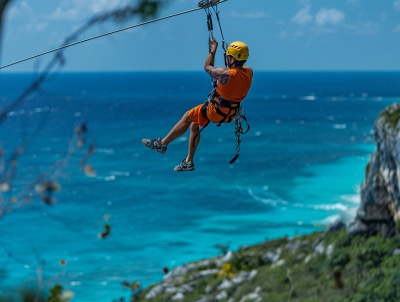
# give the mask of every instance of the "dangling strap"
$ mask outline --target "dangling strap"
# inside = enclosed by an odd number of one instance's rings
[[[233,164],[237,159],[239,157],[240,151],[240,146],[241,140],[240,136],[241,134],[245,134],[250,130],[250,126],[245,115],[244,108],[243,110],[240,103],[239,105],[236,112],[235,119],[235,126],[234,131],[236,139],[236,154],[231,160],[228,164]],[[242,119],[244,120],[247,125],[247,127],[246,131],[243,131],[242,124]]]

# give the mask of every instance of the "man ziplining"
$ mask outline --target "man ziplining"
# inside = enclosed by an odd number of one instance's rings
[[[207,12],[207,23],[209,31],[209,51],[204,68],[212,78],[214,88],[206,103],[199,105],[185,113],[181,120],[175,125],[166,137],[152,140],[144,138],[142,142],[148,147],[164,154],[168,144],[186,132],[190,126],[190,133],[189,148],[187,156],[179,165],[174,168],[175,171],[190,171],[194,170],[193,158],[200,139],[200,132],[211,122],[218,123],[217,127],[224,123],[228,123],[235,120],[236,156],[230,161],[230,165],[238,158],[240,150],[240,134],[245,134],[250,128],[241,105],[251,86],[253,74],[252,69],[244,65],[249,55],[249,51],[247,45],[239,41],[231,43],[227,51],[217,10],[217,4],[222,3],[229,0],[200,0],[198,8],[155,19],[126,27],[78,41],[72,42],[89,25],[109,18],[112,14],[107,14],[92,19],[64,42],[60,47],[50,50],[1,66],[0,70],[53,52],[57,52],[45,69],[44,73],[17,99],[0,115],[0,124],[8,113],[34,91],[46,78],[50,69],[54,66],[63,62],[60,51],[66,48],[140,26],[203,9]],[[218,45],[213,36],[211,7],[213,9],[217,17],[222,37],[222,46],[225,52],[225,63],[227,68],[214,68],[214,61]],[[243,131],[241,124],[242,119],[247,123],[247,130]],[[113,14],[120,12],[116,10]]]
[[[146,138],[142,138],[142,143],[147,147],[163,154],[167,151],[167,146],[173,141],[185,133],[190,128],[190,134],[188,146],[188,153],[185,159],[173,169],[176,171],[192,171],[195,169],[194,162],[194,156],[200,140],[200,127],[205,127],[211,122],[220,124],[231,122],[235,117],[237,111],[241,109],[240,104],[247,95],[252,83],[253,71],[250,67],[244,65],[249,56],[249,51],[248,47],[245,43],[238,41],[231,43],[228,47],[225,54],[225,60],[226,68],[214,67],[215,56],[218,46],[218,42],[213,38],[209,38],[209,47],[210,51],[205,61],[204,69],[216,82],[216,87],[210,101],[195,107],[187,111],[180,120],[170,131],[164,138],[159,138],[151,140]]]

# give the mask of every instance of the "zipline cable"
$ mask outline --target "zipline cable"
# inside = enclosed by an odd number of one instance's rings
[[[174,17],[204,9],[204,7],[199,7],[194,9],[181,12],[151,20],[123,28],[95,36],[82,40],[68,44],[62,46],[42,53],[29,57],[1,66],[0,65],[0,69],[3,69],[23,62],[57,51],[73,46],[87,42],[96,39],[106,36],[110,35],[130,29],[145,25],[159,21]],[[217,3],[223,3],[229,0],[222,0]]]

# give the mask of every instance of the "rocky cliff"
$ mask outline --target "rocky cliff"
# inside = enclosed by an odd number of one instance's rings
[[[399,211],[400,205],[400,123],[400,103],[395,103],[384,110],[380,113],[375,123],[374,128],[376,148],[366,168],[366,172],[365,179],[362,184],[361,193],[361,203],[355,219],[349,228],[349,234],[363,233],[369,235],[380,234],[386,236],[392,236],[396,234],[396,225],[399,225],[400,215]]]

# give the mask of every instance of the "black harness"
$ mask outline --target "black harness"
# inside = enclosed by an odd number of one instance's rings
[[[241,102],[237,102],[224,99],[216,92],[216,86],[213,90],[209,95],[208,99],[203,105],[201,109],[202,115],[208,120],[207,122],[194,137],[193,146],[197,137],[209,124],[211,122],[207,114],[208,110],[208,106],[214,106],[217,113],[222,119],[215,123],[218,128],[223,123],[230,123],[233,119],[235,122],[235,126],[234,131],[236,139],[236,154],[229,163],[233,164],[239,156],[240,152],[240,145],[241,141],[240,136],[242,134],[246,134],[250,130],[250,126],[245,115],[244,110],[241,105]],[[244,132],[242,125],[242,120],[246,123],[247,127]],[[224,113],[220,108],[227,108],[229,109],[228,113]]]
[[[219,127],[223,123],[229,123],[233,120],[235,116],[236,110],[240,103],[238,102],[226,100],[217,94],[211,101],[206,101],[203,106],[201,112],[203,116],[209,120],[208,115],[207,117],[208,106],[212,105],[215,109],[217,114],[221,116],[221,120],[217,122],[217,126]],[[228,113],[223,112],[220,108],[227,108],[229,109]]]

